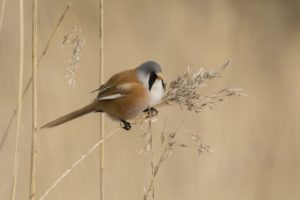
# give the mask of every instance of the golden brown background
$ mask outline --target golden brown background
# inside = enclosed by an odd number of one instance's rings
[[[158,135],[162,127],[162,120],[167,121],[167,129],[172,129],[183,121],[182,129],[198,130],[206,133],[205,140],[214,148],[214,153],[204,154],[198,157],[197,153],[189,149],[177,150],[174,154],[162,167],[157,177],[156,188],[156,198],[162,200],[284,200],[295,200],[300,198],[300,78],[300,2],[289,0],[241,1],[231,0],[104,0],[105,64],[105,79],[121,70],[139,65],[143,61],[151,59],[160,62],[167,82],[171,80],[177,75],[184,72],[188,66],[195,70],[201,67],[215,68],[221,65],[228,59],[232,61],[223,78],[212,82],[212,88],[218,89],[233,84],[245,89],[247,97],[231,98],[224,104],[218,105],[214,111],[204,112],[198,115],[181,111],[177,108],[167,108],[160,111],[160,119],[153,128]],[[41,125],[61,115],[85,105],[95,97],[89,92],[99,86],[99,48],[98,29],[99,19],[98,0],[74,0],[70,10],[56,34],[47,54],[41,63],[38,73],[38,124]],[[49,130],[40,130],[38,137],[37,180],[37,197],[41,195],[53,181],[99,139],[99,118],[97,114],[91,114],[66,124]],[[130,132],[122,131],[105,143],[105,200],[135,200],[142,199],[144,185],[150,178],[149,158],[138,153],[144,144],[141,137],[142,130],[136,125]],[[19,6],[17,0],[7,0],[3,24],[0,37],[0,138],[3,133],[17,102],[19,53]],[[48,199],[62,200],[69,199],[99,199],[99,155],[97,150],[83,162],[49,195]],[[20,141],[19,177],[17,187],[17,199],[28,199],[31,132],[31,90],[23,100],[22,131]],[[80,23],[86,42],[82,52],[80,67],[76,73],[78,88],[72,89],[67,83],[65,77],[71,53],[70,49],[61,47],[61,39],[76,23],[75,18]],[[38,51],[40,56],[48,38],[68,2],[60,0],[38,0]],[[15,120],[0,155],[0,200],[9,199],[12,180],[12,170],[16,125]],[[31,73],[31,1],[25,1],[25,68],[24,81],[27,82]],[[106,118],[105,130],[107,134],[120,125]]]

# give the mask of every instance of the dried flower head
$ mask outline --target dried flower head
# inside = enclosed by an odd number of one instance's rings
[[[223,102],[227,97],[244,95],[241,89],[232,86],[224,88],[208,94],[200,93],[199,89],[205,86],[207,81],[221,76],[223,72],[230,62],[228,60],[218,71],[210,71],[203,68],[200,69],[196,72],[192,72],[188,69],[186,73],[178,76],[170,83],[163,98],[161,103],[156,107],[161,107],[167,105],[179,105],[182,110],[183,109],[197,113],[201,112],[206,108],[213,109],[214,105],[219,102]],[[203,141],[201,134],[195,131],[184,131],[190,140],[188,143],[184,138],[177,138],[176,135],[183,133],[179,128],[172,131],[167,131],[165,124],[160,136],[162,151],[158,158],[157,162],[154,161],[154,153],[152,145],[151,119],[144,114],[140,116],[139,120],[141,120],[142,124],[146,121],[150,120],[149,122],[148,131],[142,136],[146,138],[146,143],[142,151],[143,153],[151,152],[151,158],[152,179],[144,187],[143,199],[147,200],[151,191],[152,193],[152,199],[154,199],[155,187],[155,178],[163,162],[172,156],[175,148],[194,148],[200,156],[204,152],[213,152],[212,148],[208,144]]]
[[[207,153],[213,152],[213,150],[210,146],[210,145],[204,142],[202,138],[202,134],[198,133],[200,132],[194,131],[190,131],[186,130],[186,133],[190,136],[191,136],[193,143],[193,145],[192,145],[197,151],[199,155],[204,152],[209,152]]]
[[[73,88],[77,86],[76,76],[76,72],[79,66],[80,62],[81,55],[81,51],[85,43],[85,40],[80,27],[78,31],[78,29],[76,25],[75,25],[70,32],[65,35],[62,40],[62,44],[63,46],[70,45],[72,48],[72,52],[71,59],[69,60],[66,77],[67,80],[69,85],[73,87]]]
[[[207,81],[221,76],[223,72],[230,62],[228,60],[219,70],[215,71],[211,71],[201,68],[196,72],[192,72],[188,69],[185,73],[176,77],[169,85],[159,107],[167,105],[179,105],[181,109],[185,108],[189,111],[197,113],[201,112],[204,108],[208,107],[212,109],[214,105],[218,102],[224,101],[226,97],[231,96],[242,96],[241,89],[231,86],[217,91],[210,94],[204,94],[200,93],[199,88],[204,87]]]
[[[154,178],[156,177],[159,170],[163,163],[169,159],[173,154],[175,149],[184,148],[191,148],[196,149],[199,155],[203,153],[204,152],[209,152],[207,153],[213,152],[210,146],[203,141],[202,136],[201,134],[195,131],[180,131],[179,127],[171,131],[166,131],[166,127],[164,122],[164,127],[161,133],[161,141],[162,151],[159,156],[157,162],[151,162],[151,167],[153,171],[153,178],[144,186],[143,199],[146,200],[151,191],[153,192],[154,188]],[[190,142],[185,142],[184,138],[177,138],[177,135],[181,135],[180,134],[191,140]],[[143,151],[147,151],[145,147]],[[146,134],[143,135],[147,135],[147,132]],[[145,143],[148,144],[148,142]]]

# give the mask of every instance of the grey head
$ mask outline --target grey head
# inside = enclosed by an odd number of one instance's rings
[[[158,74],[162,72],[160,65],[157,62],[153,61],[146,61],[136,68],[137,74],[137,75],[139,79],[144,85],[144,86],[150,90],[157,77],[157,73]]]
[[[149,74],[153,73],[158,74],[156,73],[161,73],[161,68],[159,64],[157,62],[153,61],[146,61],[136,68],[136,69],[138,72],[139,73]]]

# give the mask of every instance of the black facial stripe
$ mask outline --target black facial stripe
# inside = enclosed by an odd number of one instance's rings
[[[162,84],[164,91],[166,86],[163,80],[162,79]]]
[[[148,86],[149,84],[149,89],[150,91],[152,87],[157,77],[158,76],[154,73],[151,73],[149,79]]]

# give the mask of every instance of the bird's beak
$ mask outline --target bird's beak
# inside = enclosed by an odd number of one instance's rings
[[[157,74],[157,79],[160,80],[164,80],[164,78],[161,73],[157,73],[156,76]]]

